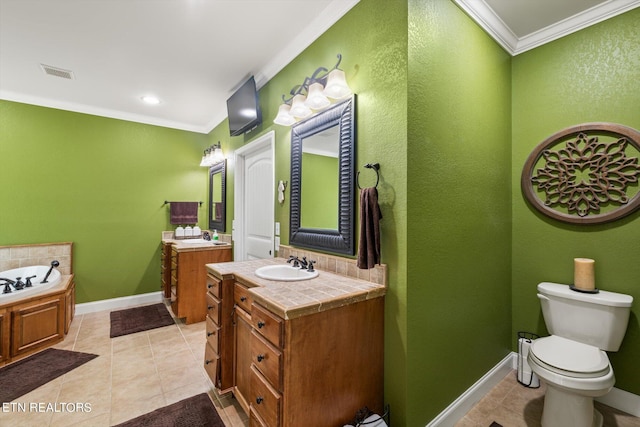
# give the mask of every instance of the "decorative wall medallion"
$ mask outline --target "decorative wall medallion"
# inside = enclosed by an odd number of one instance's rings
[[[565,222],[579,224],[595,224],[613,221],[630,214],[640,207],[640,189],[638,184],[640,176],[640,167],[638,159],[640,155],[640,132],[632,128],[612,123],[587,123],[567,128],[551,136],[537,146],[527,159],[522,173],[521,184],[524,195],[531,205],[547,216]]]

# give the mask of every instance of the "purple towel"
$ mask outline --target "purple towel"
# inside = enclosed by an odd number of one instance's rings
[[[170,220],[171,224],[188,224],[198,224],[198,212],[199,202],[170,202]]]
[[[379,222],[382,216],[378,203],[378,195],[376,187],[371,187],[362,189],[360,195],[360,232],[359,247],[357,259],[357,267],[361,269],[370,269],[375,267],[375,264],[380,264],[380,235]]]

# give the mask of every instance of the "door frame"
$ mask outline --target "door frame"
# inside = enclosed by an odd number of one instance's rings
[[[272,249],[272,257],[275,253],[274,240],[274,229],[273,225],[275,218],[275,131],[272,130],[260,136],[234,151],[234,218],[232,228],[232,232],[234,244],[234,261],[240,261],[244,260],[246,234],[245,219],[245,177],[244,170],[246,157],[257,151],[261,151],[267,146],[271,159],[273,173],[271,177],[271,197],[272,203],[271,207],[272,219],[272,224],[270,237]]]

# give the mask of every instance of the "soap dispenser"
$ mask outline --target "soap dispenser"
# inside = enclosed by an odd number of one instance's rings
[[[219,236],[218,235],[217,230],[214,230],[213,239],[214,242],[217,242],[219,240]]]
[[[178,226],[175,231],[175,233],[174,233],[176,238],[183,238],[185,234],[184,229],[182,226]]]

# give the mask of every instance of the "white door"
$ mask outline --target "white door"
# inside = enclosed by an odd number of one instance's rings
[[[275,193],[274,162],[274,132],[269,132],[256,140],[236,150],[236,171],[234,181],[234,253],[234,259],[238,261],[262,258],[270,258],[274,256],[274,205]]]

